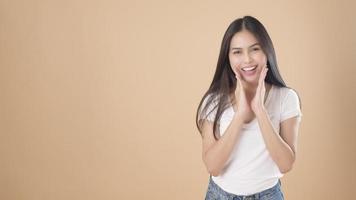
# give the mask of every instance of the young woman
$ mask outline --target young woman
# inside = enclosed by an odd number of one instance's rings
[[[234,199],[262,199],[277,200],[284,199],[282,191],[280,178],[286,173],[291,170],[296,158],[298,129],[302,114],[299,98],[296,91],[286,86],[279,72],[272,42],[264,26],[256,18],[249,16],[245,16],[232,22],[225,33],[222,43],[215,73],[211,84],[208,90],[204,95],[197,109],[196,122],[199,131],[202,137],[202,157],[205,165],[210,175],[209,183],[205,200],[217,199],[221,200]]]

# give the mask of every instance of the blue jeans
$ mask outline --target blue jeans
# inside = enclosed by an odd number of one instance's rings
[[[258,193],[246,196],[241,196],[226,192],[215,183],[214,182],[210,176],[208,188],[206,195],[205,200],[284,200],[284,196],[282,191],[281,190],[281,181],[279,180],[277,184],[271,188],[270,188]]]

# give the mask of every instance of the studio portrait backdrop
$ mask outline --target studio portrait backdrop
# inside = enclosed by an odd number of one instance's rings
[[[280,178],[286,200],[348,199],[353,198],[356,184],[356,133],[355,115],[356,89],[356,48],[355,1],[348,0],[312,1],[172,1],[154,0],[150,1],[76,0],[49,1],[45,0],[0,0],[0,200],[60,200],[159,199],[194,200],[203,199],[208,185],[209,175],[202,160],[202,140],[195,124],[195,115],[198,104],[212,80],[224,31],[234,19],[247,15],[255,16],[265,25],[271,37],[275,48],[279,70],[287,85],[297,90],[301,101],[303,114],[298,137],[297,158],[292,170]]]

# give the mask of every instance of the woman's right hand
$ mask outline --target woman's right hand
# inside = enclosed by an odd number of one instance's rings
[[[243,122],[246,123],[248,118],[253,114],[253,112],[247,100],[245,91],[243,86],[242,83],[241,75],[237,72],[235,72],[235,76],[237,80],[235,92],[235,102],[237,106],[236,113],[238,116],[238,117],[242,118]]]

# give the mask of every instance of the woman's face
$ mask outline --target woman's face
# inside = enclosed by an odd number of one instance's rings
[[[246,30],[241,31],[236,33],[231,40],[229,52],[229,57],[230,65],[235,74],[238,73],[241,75],[241,79],[247,83],[255,85],[259,83],[258,82],[259,76],[264,66],[266,66],[267,62],[266,56],[257,40],[253,35],[253,34]]]

